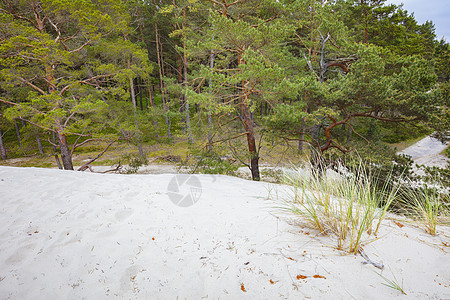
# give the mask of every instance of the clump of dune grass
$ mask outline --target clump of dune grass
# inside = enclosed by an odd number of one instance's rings
[[[450,214],[449,207],[450,201],[450,197],[447,190],[446,190],[436,181],[432,186],[414,187],[414,183],[409,183],[403,193],[403,210],[406,211],[406,215],[419,222],[423,227],[426,232],[432,235],[436,235],[437,224],[447,224]]]
[[[360,163],[356,172],[343,175],[304,176],[304,171],[300,169],[295,169],[284,177],[284,183],[292,186],[292,192],[284,200],[283,209],[299,217],[299,221],[308,225],[324,234],[334,235],[337,239],[337,248],[345,250],[351,253],[357,253],[365,236],[376,235],[390,205],[395,198],[398,191],[397,185],[388,184],[390,177],[379,181],[376,174],[371,174],[369,169]]]
[[[390,279],[386,277],[380,273],[374,272],[378,275],[386,282],[384,282],[382,284],[390,288],[398,291],[405,295],[407,295],[403,288],[403,279],[401,285],[399,283],[394,273],[392,273],[393,277],[393,279]]]

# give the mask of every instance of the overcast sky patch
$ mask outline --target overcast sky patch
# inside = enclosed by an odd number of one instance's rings
[[[386,4],[392,3],[398,5],[402,3],[404,4],[403,8],[407,10],[410,14],[413,13],[415,17],[419,24],[422,24],[428,20],[431,20],[435,25],[437,38],[440,40],[443,36],[447,42],[449,37],[450,31],[450,25],[448,21],[450,14],[450,5],[449,0],[387,0]]]

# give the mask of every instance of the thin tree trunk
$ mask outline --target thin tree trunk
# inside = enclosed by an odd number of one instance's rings
[[[184,107],[186,118],[186,124],[188,136],[188,140],[191,144],[194,142],[191,130],[190,117],[190,113],[189,104],[185,91],[184,100]],[[185,30],[183,30],[184,34],[183,45],[184,52],[183,53],[183,61],[184,87],[187,91],[188,82],[188,78],[187,71],[188,65],[186,53],[186,41]],[[184,21],[186,18],[186,12],[187,11],[183,10]],[[185,28],[185,24],[183,22],[183,29]]]
[[[132,77],[131,76],[129,77],[130,87],[131,97],[133,105],[134,114],[136,129],[139,130],[139,126],[137,118],[137,106],[135,94],[134,85],[134,81]],[[142,146],[140,139],[140,137],[138,137],[138,146],[139,154],[140,156],[144,156],[144,154]]]
[[[207,115],[208,123],[208,150],[211,151],[212,151],[212,119],[211,114],[208,109]],[[210,51],[209,64],[210,68],[213,69],[215,60],[214,51],[212,50]],[[211,91],[212,85],[212,78],[210,78],[209,83],[209,87]]]
[[[304,135],[305,134],[301,133],[299,138],[298,149],[299,154],[303,154],[304,149],[304,145],[303,138],[304,140]]]
[[[146,102],[147,104],[146,108],[148,112],[148,108],[149,110],[148,100],[150,100],[150,105],[153,109],[154,105],[154,97],[153,92],[151,86],[150,76],[147,73],[147,84],[148,88],[149,98],[146,98]],[[155,112],[153,112],[154,116],[153,117],[153,126],[154,124],[156,128],[155,133],[156,131],[156,138],[158,138],[159,137],[158,132],[158,125],[157,116],[156,118]],[[141,36],[141,40],[144,45],[145,43],[145,42],[143,30],[143,24],[141,23],[139,27]]]
[[[364,27],[365,25],[364,32],[364,43],[367,44],[368,42],[368,12],[366,7],[364,7]],[[365,0],[361,0],[361,5],[364,6],[365,4]]]
[[[148,80],[149,88],[148,87],[149,91],[149,95],[150,103],[151,107],[154,107],[155,103],[154,105],[154,95],[152,87],[150,84],[150,80]]]
[[[316,124],[312,130],[312,134],[313,142],[316,146],[311,146],[310,162],[312,169],[312,175],[315,177],[321,179],[324,174],[325,170],[324,161],[320,147],[319,140],[319,134],[320,126]]]
[[[250,167],[252,176],[252,180],[256,181],[260,181],[259,162],[259,155],[258,150],[256,144],[256,139],[255,139],[253,122],[251,113],[248,105],[249,101],[248,94],[246,90],[247,82],[243,81],[242,83],[242,87],[240,103],[241,113],[241,118],[244,129],[246,133],[249,153],[250,155]],[[246,63],[245,62],[241,55],[239,56],[238,65],[242,65]]]
[[[140,108],[142,112],[144,110],[143,106],[142,89],[142,82],[139,76],[137,80],[138,85],[137,85],[139,93],[140,104]]]
[[[57,142],[56,140],[56,136],[55,132],[52,132],[52,139],[53,145],[53,149],[56,154],[57,150],[56,146],[55,146]]]
[[[156,45],[157,57],[159,76],[161,93],[162,103],[163,101],[164,112],[165,122],[168,127],[167,132],[169,140],[173,139],[172,138],[170,127],[170,119],[168,116],[168,107],[165,95],[163,80],[162,56],[162,53],[160,53],[160,49],[159,44],[160,44],[157,24],[155,21],[155,33]],[[156,1],[155,4],[156,6]]]
[[[0,155],[1,159],[6,160],[7,158],[6,148],[3,141],[3,132],[0,128]]]
[[[260,181],[259,163],[259,159],[254,132],[253,123],[251,118],[251,114],[248,105],[244,102],[242,102],[241,105],[242,118],[244,127],[244,130],[248,133],[246,134],[247,138],[248,148],[250,156],[250,163],[252,178],[252,180],[256,181]]]
[[[59,169],[63,169],[63,168],[60,161],[59,157],[57,153],[54,154],[54,155],[57,165]]]
[[[19,128],[16,120],[14,120],[14,123],[16,134],[20,148],[23,152],[23,147],[21,139],[20,130]]]
[[[150,83],[150,79],[148,79],[148,83],[149,97],[151,107],[154,108],[155,104],[154,95],[153,89]],[[157,140],[159,137],[159,132],[158,134],[159,129],[158,120],[157,121],[156,111],[154,110],[152,110],[153,114],[153,124],[155,127],[156,128],[155,133]]]
[[[39,138],[39,134],[40,133],[36,132],[36,141],[38,146],[39,152],[42,155],[44,155],[43,147],[41,141],[40,136]]]
[[[300,154],[303,154],[304,150],[304,135],[305,119],[307,118],[302,118],[301,125],[301,133],[299,139],[298,150]]]
[[[348,125],[347,134],[346,143],[348,144],[350,142],[352,134],[352,128],[349,126]]]
[[[166,114],[167,118],[166,120],[167,124],[167,129],[168,137],[169,141],[172,141],[171,124],[171,118],[167,116],[167,112]],[[167,111],[168,113],[169,107],[168,103],[170,102],[170,96],[169,94],[165,94],[167,95]]]

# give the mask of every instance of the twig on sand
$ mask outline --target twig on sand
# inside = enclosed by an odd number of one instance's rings
[[[366,260],[361,263],[366,264],[370,264],[377,268],[381,269],[382,271],[384,268],[384,267],[383,263],[378,263],[373,261],[367,256],[362,248],[359,248],[358,253]]]
[[[102,174],[103,174],[111,172],[117,172],[121,170],[122,168],[122,166],[120,162],[119,162],[117,166],[115,168],[111,169],[101,172],[98,172]]]

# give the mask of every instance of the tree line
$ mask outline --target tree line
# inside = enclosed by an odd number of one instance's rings
[[[255,181],[260,179],[259,163],[262,140],[269,138],[274,142],[296,142],[300,152],[309,144],[311,163],[319,170],[325,167],[324,152],[343,154],[375,144],[380,126],[396,132],[423,125],[444,140],[448,138],[450,118],[449,109],[449,44],[436,36],[432,21],[421,24],[401,6],[386,4],[384,0],[134,0],[126,1],[104,0],[57,0],[34,1],[4,0],[0,5],[0,149],[2,160],[7,158],[6,148],[2,138],[6,132],[16,132],[16,151],[24,151],[23,138],[36,144],[43,154],[42,142],[50,145],[64,169],[73,170],[72,157],[75,149],[99,140],[107,141],[109,146],[118,140],[127,140],[137,144],[140,154],[145,155],[141,144],[151,140],[170,143],[177,138],[201,144],[205,151],[213,152],[217,144],[224,144],[241,163],[248,166]],[[245,152],[239,143],[245,143]]]

